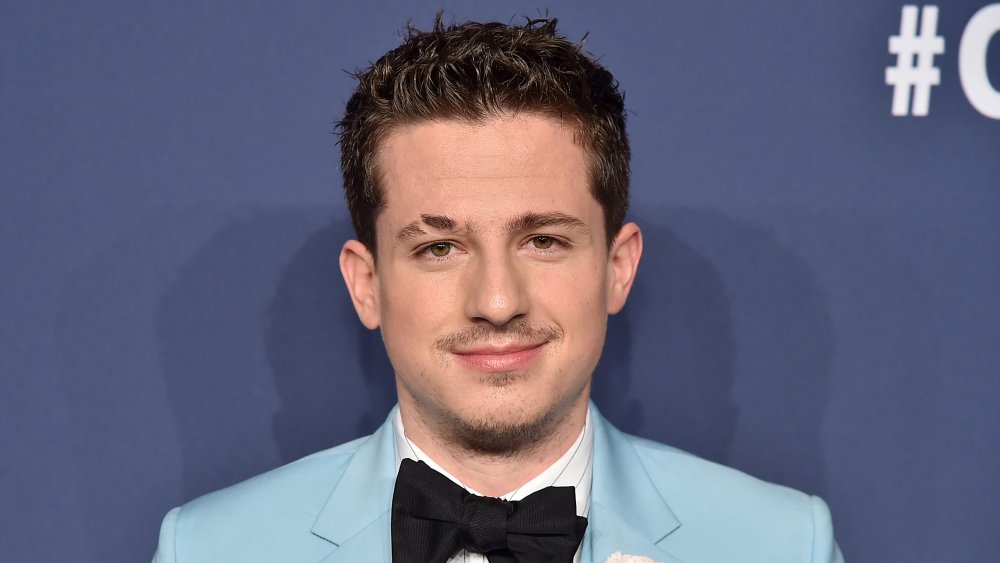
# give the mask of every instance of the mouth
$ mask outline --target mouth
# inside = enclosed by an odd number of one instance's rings
[[[478,371],[489,372],[508,372],[523,369],[533,362],[541,354],[547,340],[540,343],[522,344],[512,344],[501,346],[482,346],[466,349],[456,350],[452,352],[457,359],[464,364]]]

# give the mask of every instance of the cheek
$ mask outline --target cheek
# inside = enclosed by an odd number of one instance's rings
[[[454,308],[453,292],[448,291],[448,285],[435,280],[411,277],[406,280],[394,280],[381,286],[380,297],[380,311],[383,334],[388,343],[416,343],[434,339],[439,335],[449,310]]]
[[[536,304],[546,317],[560,325],[565,332],[567,343],[580,353],[586,353],[582,348],[600,347],[603,341],[607,317],[606,301],[607,295],[604,269],[591,265],[585,268],[576,268],[563,271],[539,284],[534,300]]]
[[[545,294],[544,300],[551,303],[559,303],[564,309],[577,310],[580,315],[587,315],[590,310],[603,310],[606,297],[608,280],[607,269],[602,260],[592,258],[580,260],[571,267],[560,268],[540,274],[536,286],[540,292]]]

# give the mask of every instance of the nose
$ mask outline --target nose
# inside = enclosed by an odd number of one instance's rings
[[[528,301],[525,284],[522,273],[517,268],[513,257],[502,253],[491,255],[481,253],[474,262],[467,280],[466,314],[469,319],[489,322],[495,326],[501,326],[526,314]]]

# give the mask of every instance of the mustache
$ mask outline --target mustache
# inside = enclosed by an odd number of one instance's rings
[[[459,347],[466,347],[500,338],[528,342],[553,341],[561,340],[563,336],[563,330],[556,326],[534,326],[526,320],[516,320],[501,326],[487,324],[475,325],[441,337],[435,340],[434,346],[438,351],[449,352]]]

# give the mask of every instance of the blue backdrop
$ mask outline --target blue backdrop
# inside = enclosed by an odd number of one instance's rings
[[[996,560],[1000,540],[1000,122],[976,110],[959,74],[960,43],[969,21],[988,1],[942,3],[935,30],[945,49],[928,62],[941,70],[925,116],[894,116],[886,67],[925,64],[889,52],[889,36],[900,34],[904,1],[783,2],[468,2],[383,0],[370,2],[4,2],[0,9],[0,554],[4,561],[144,562],[152,555],[160,519],[169,507],[375,428],[393,402],[393,380],[379,340],[356,321],[335,263],[340,244],[351,232],[342,199],[333,125],[353,87],[348,73],[394,46],[407,19],[426,28],[439,7],[459,20],[538,16],[547,7],[569,37],[580,37],[624,85],[634,151],[633,216],[644,228],[647,248],[631,304],[611,322],[608,346],[596,376],[596,402],[622,428],[827,498],[847,561],[926,563]],[[999,34],[977,48],[992,88],[1000,90]]]

